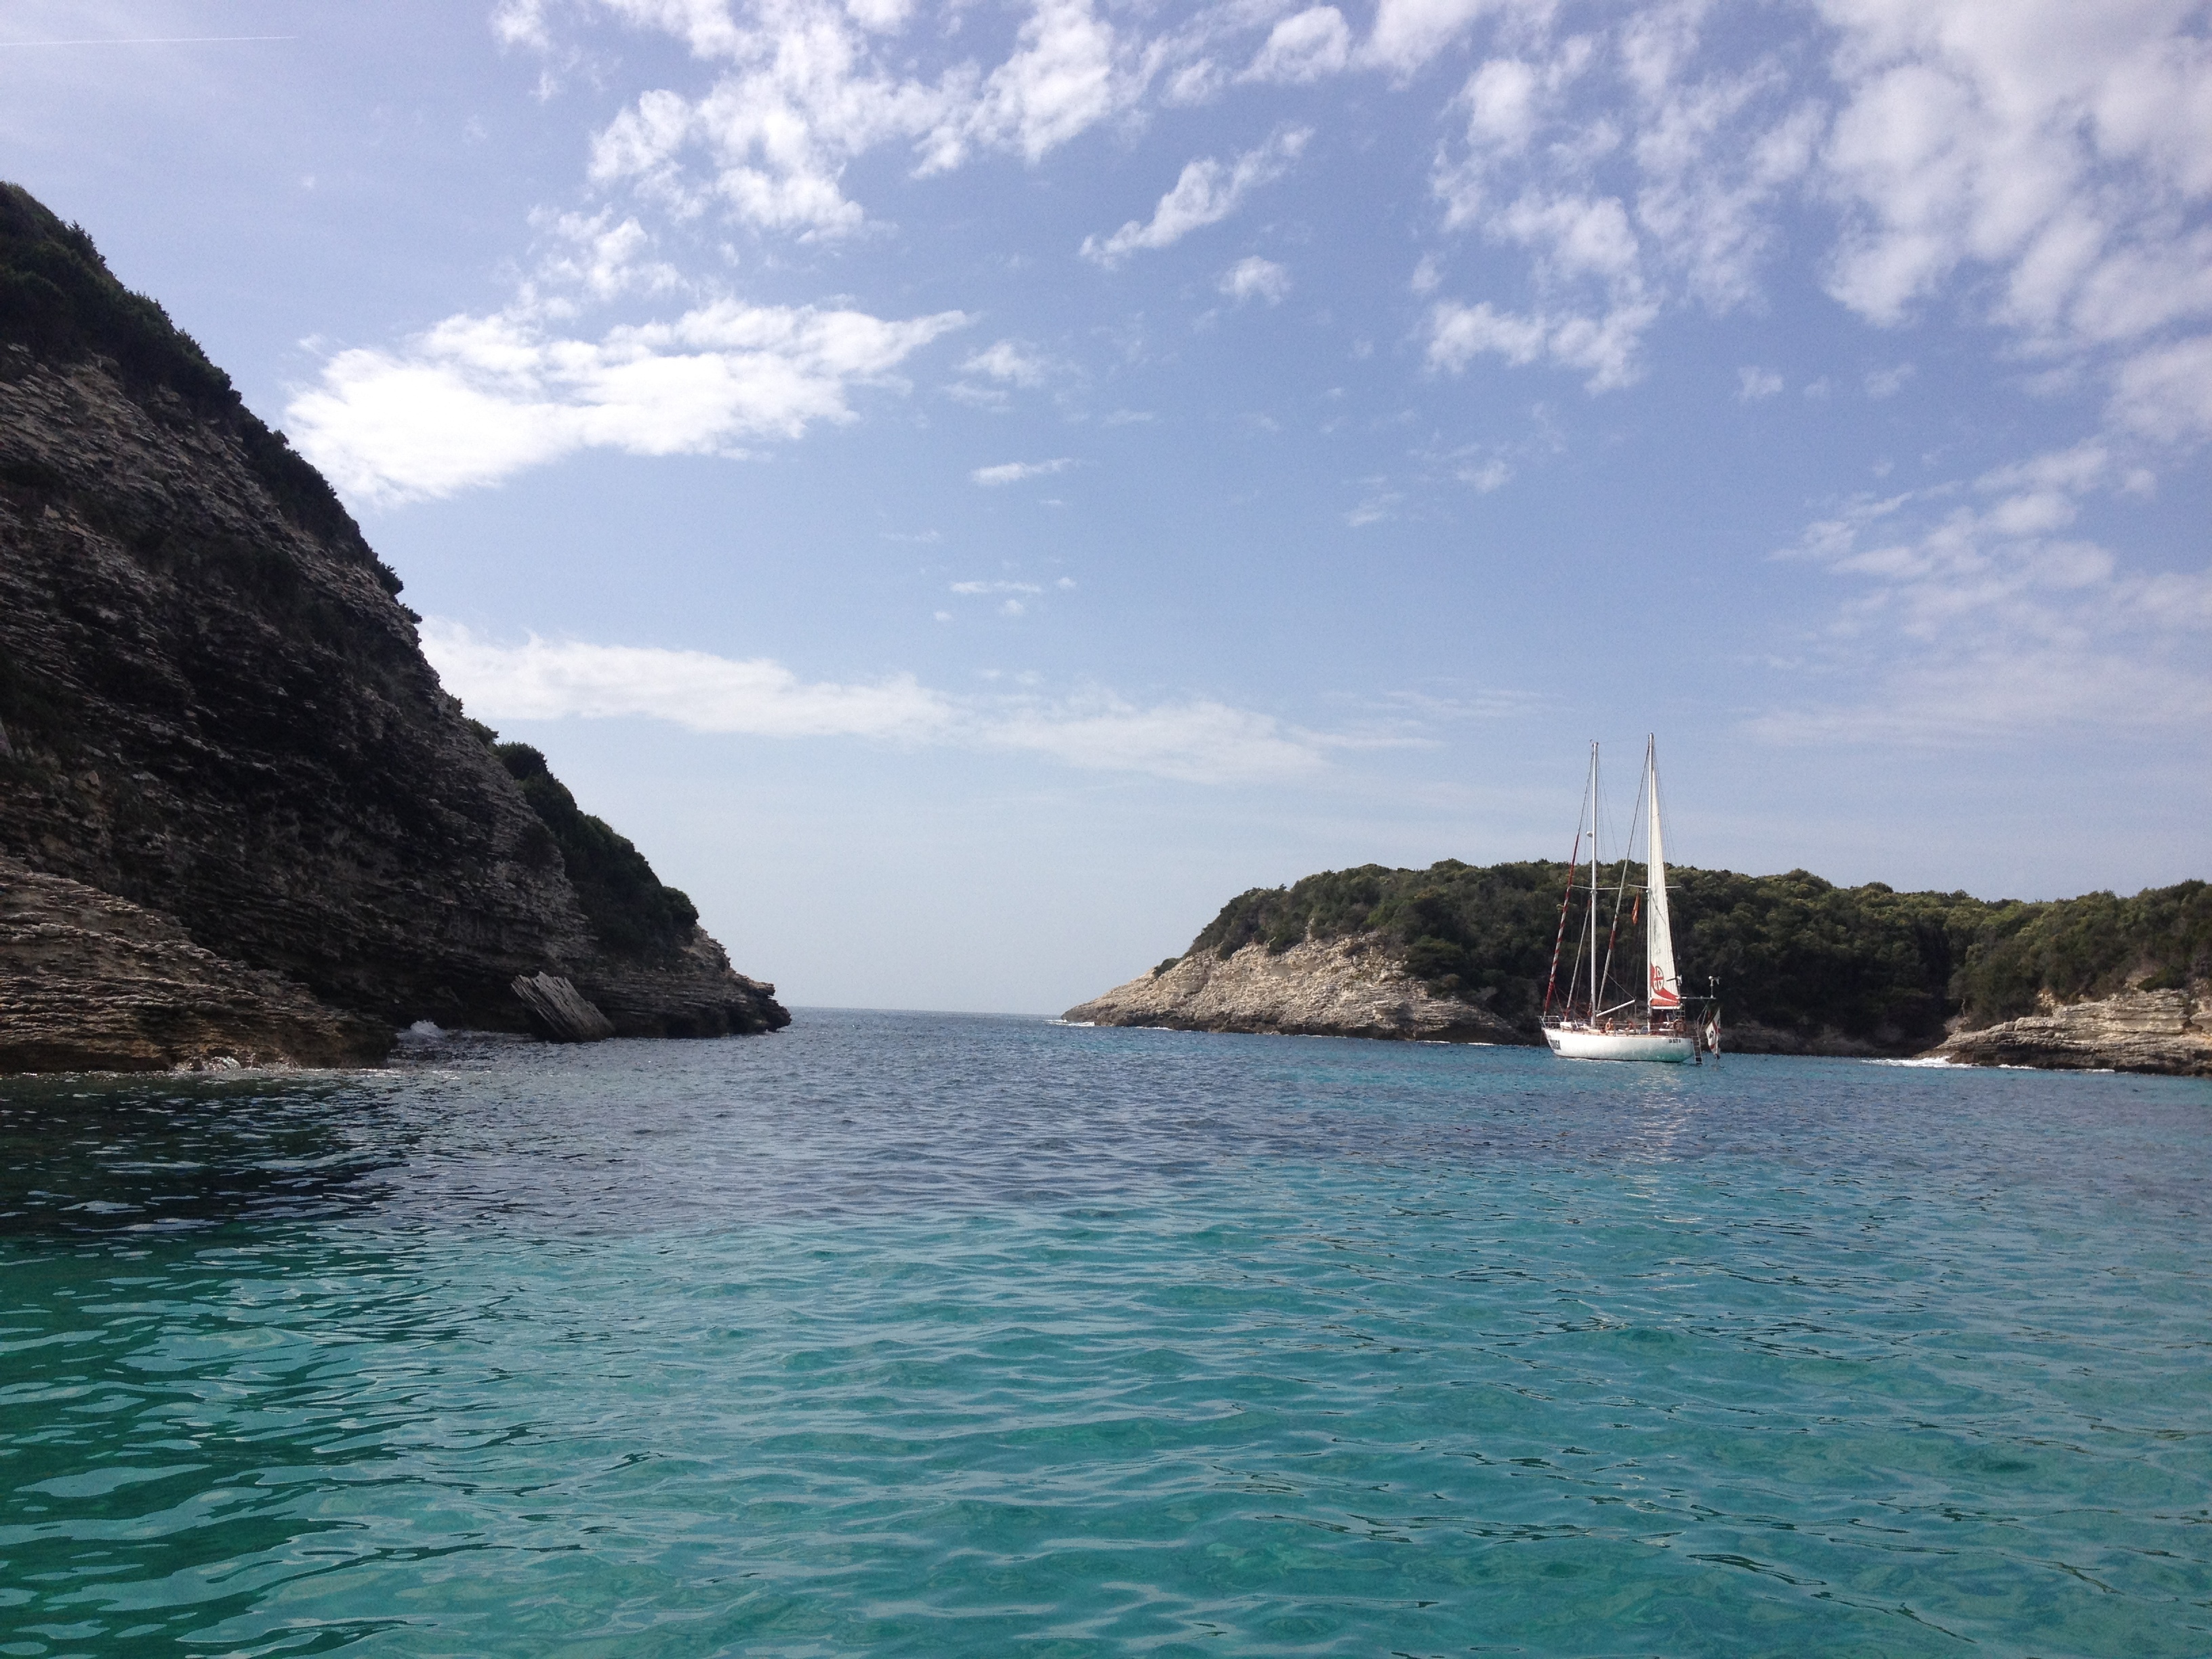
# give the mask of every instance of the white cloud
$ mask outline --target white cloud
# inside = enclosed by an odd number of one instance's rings
[[[2212,317],[2212,228],[2184,222],[2212,195],[2212,55],[2203,47],[2202,0],[1808,0],[1822,33],[1767,51],[1705,0],[1585,18],[1547,0],[1380,0],[1364,41],[1336,6],[1237,3],[1171,17],[1101,10],[1090,0],[1030,0],[1001,62],[964,57],[972,13],[927,14],[907,0],[583,0],[566,14],[539,0],[502,0],[493,27],[505,42],[557,54],[556,21],[593,9],[676,39],[720,78],[702,93],[647,92],[598,135],[592,175],[687,216],[716,204],[760,228],[819,236],[858,230],[866,216],[844,193],[848,165],[882,146],[907,146],[923,175],[996,151],[1036,161],[1106,120],[1218,95],[1227,61],[1245,61],[1244,80],[1292,83],[1379,69],[1401,87],[1448,49],[1479,53],[1452,105],[1462,122],[1435,173],[1447,225],[1523,247],[1532,261],[1530,295],[1474,295],[1498,307],[1617,325],[1639,306],[1695,302],[1717,313],[1752,302],[1793,202],[1841,216],[1827,264],[1831,290],[1870,320],[1893,325],[1970,267],[1995,276],[1992,315],[2044,348],[2157,344],[2153,335]],[[1107,264],[1218,221],[1290,156],[1262,149],[1235,161],[1194,161],[1151,217],[1083,245]],[[635,279],[633,256],[616,247],[573,263],[593,289]],[[598,234],[620,237],[637,220],[614,216]]]
[[[850,310],[755,307],[725,299],[689,311],[672,322],[615,327],[596,341],[553,337],[526,313],[452,317],[392,352],[355,348],[330,359],[317,386],[295,396],[287,408],[288,428],[301,451],[352,499],[384,504],[447,495],[588,447],[609,447],[643,455],[723,453],[746,441],[798,438],[811,423],[854,419],[847,395],[854,386],[884,383],[913,351],[968,320],[959,312],[893,322]]]
[[[1240,303],[1252,298],[1264,299],[1270,304],[1279,303],[1291,290],[1290,273],[1282,265],[1254,255],[1239,261],[1224,272],[1218,285],[1219,291]]]
[[[1510,307],[1498,295],[1435,315],[1431,362],[1461,362],[1470,342],[1522,363],[1543,360],[1585,371],[1594,391],[1625,385],[1638,378],[1641,336],[1668,306],[1693,302],[1720,314],[1757,298],[1759,270],[1779,244],[1772,211],[1808,170],[1822,116],[1770,63],[1716,70],[1698,56],[1704,5],[1644,9],[1600,31],[1555,38],[1551,18],[1533,9],[1499,26],[1498,38],[1517,34],[1517,51],[1487,58],[1469,74],[1452,105],[1464,120],[1439,155],[1432,181],[1445,227],[1525,251],[1528,302]]]
[[[1497,234],[1535,252],[1541,278],[1557,283],[1590,276],[1612,283],[1635,282],[1640,252],[1625,208],[1617,198],[1551,195],[1532,191],[1523,192],[1491,222]]]
[[[1012,594],[1022,595],[1039,595],[1044,591],[1041,584],[1008,580],[967,580],[950,584],[950,592],[964,595]]]
[[[1063,471],[1073,465],[1073,459],[1063,457],[1036,462],[1011,462],[975,469],[969,475],[973,483],[987,487],[1000,486]]]
[[[1426,357],[1431,366],[1459,374],[1479,355],[1496,355],[1516,368],[1544,360],[1586,373],[1586,387],[1595,393],[1632,383],[1642,373],[1636,357],[1643,332],[1657,316],[1657,306],[1644,301],[1621,305],[1599,317],[1574,313],[1516,313],[1498,311],[1486,301],[1472,307],[1445,300],[1431,309]]]
[[[1775,396],[1784,388],[1784,378],[1778,374],[1751,364],[1739,368],[1739,400],[1745,402],[1759,401]]]
[[[2118,370],[2112,412],[2122,425],[2170,442],[2212,438],[2212,335],[2200,335],[2134,354]]]
[[[1246,80],[1285,83],[1306,83],[1343,71],[1351,56],[1351,33],[1341,13],[1334,6],[1320,5],[1305,9],[1277,23],[1243,76]]]
[[[1753,723],[1759,732],[1780,741],[1901,741],[1935,746],[2044,734],[2068,726],[2118,731],[2199,727],[2212,714],[2212,571],[2130,570],[2111,549],[2077,532],[2078,520],[2093,497],[2135,489],[2136,477],[2105,443],[2094,441],[1990,471],[1975,480],[1853,503],[1839,515],[1809,526],[1787,556],[1814,563],[1855,586],[1832,620],[1821,651],[1826,672],[1864,682],[1863,695],[1833,704],[1781,710]]]
[[[1492,457],[1478,463],[1470,463],[1458,469],[1456,476],[1481,494],[1492,493],[1510,481],[1514,475],[1511,465],[1502,458]]]
[[[421,629],[424,650],[446,686],[483,718],[515,720],[644,716],[666,720],[696,732],[786,738],[851,736],[927,740],[946,733],[957,718],[952,702],[904,673],[866,684],[807,684],[769,659],[732,659],[702,652],[539,640],[509,647],[483,639],[462,624],[432,618]]]
[[[1208,157],[1189,162],[1182,170],[1175,186],[1160,198],[1150,222],[1129,222],[1108,238],[1087,237],[1081,247],[1084,256],[1110,268],[1136,251],[1165,248],[1194,230],[1221,221],[1235,211],[1249,191],[1279,177],[1302,152],[1310,136],[1310,129],[1291,129],[1278,133],[1266,143],[1237,157],[1232,164]]]
[[[1049,376],[1052,366],[1049,360],[1011,340],[1001,340],[970,356],[961,366],[962,373],[980,375],[1003,385],[1030,390],[1043,386]]]
[[[1480,16],[1514,9],[1510,0],[1380,0],[1372,29],[1359,54],[1364,64],[1407,75],[1420,68],[1465,33]],[[1523,8],[1531,13],[1545,9],[1533,3]]]
[[[1912,379],[1917,372],[1915,366],[1908,362],[1869,373],[1864,380],[1866,394],[1870,398],[1879,400],[1893,396]]]
[[[2064,0],[2018,0],[1995,9],[1971,0],[1823,0],[1822,13],[1840,32],[1834,70],[1846,98],[1821,155],[1827,181],[1847,210],[1829,282],[1835,296],[1878,325],[1900,322],[1964,266],[1978,266],[1996,276],[1996,319],[2050,343],[2130,338],[2177,319],[2212,313],[2201,231],[2191,254],[2176,258],[2174,208],[2212,198],[2212,54],[2203,49],[2202,8],[2179,0],[2115,0],[2087,9]]]
[[[674,34],[700,59],[728,66],[708,90],[695,98],[662,88],[646,93],[597,135],[591,161],[595,183],[629,183],[685,213],[714,202],[761,229],[836,236],[860,229],[866,214],[843,193],[842,176],[848,163],[884,144],[908,144],[923,173],[959,167],[976,150],[1012,151],[1033,162],[1141,96],[1151,72],[1142,53],[1129,51],[1086,0],[1036,0],[1006,59],[988,72],[972,62],[951,63],[932,78],[914,73],[912,46],[900,42],[911,13],[904,0],[768,0],[742,7],[710,0],[600,0],[601,7],[633,25]],[[550,49],[542,9],[509,4],[495,24],[503,39]]]
[[[556,246],[539,265],[538,282],[579,289],[593,299],[605,301],[633,290],[659,292],[683,287],[682,274],[672,264],[643,258],[652,240],[635,216],[616,222],[611,210],[592,216],[573,213],[538,216],[533,220],[553,233]]]
[[[985,82],[978,106],[964,125],[969,136],[995,146],[1017,149],[1031,163],[1107,117],[1133,97],[1142,86],[1142,75],[1117,77],[1115,39],[1112,27],[1097,16],[1087,0],[1039,0],[1021,32],[1017,52]],[[939,165],[949,152],[940,143]]]
[[[459,623],[434,620],[422,628],[424,649],[446,685],[478,716],[489,720],[647,717],[700,732],[786,738],[851,737],[1035,755],[1081,769],[1135,773],[1201,784],[1260,783],[1309,776],[1322,769],[1334,739],[1288,726],[1271,716],[1201,698],[1144,706],[1101,690],[1054,699],[1030,694],[994,698],[956,697],[926,688],[908,673],[862,684],[807,683],[773,659],[731,659],[703,652],[539,640],[507,646],[481,638]]]
[[[1098,693],[1079,698],[996,710],[979,735],[982,747],[1036,753],[1083,769],[1149,774],[1179,781],[1215,784],[1261,783],[1308,777],[1323,769],[1328,741],[1266,715],[1206,700],[1141,707],[1109,694]]]

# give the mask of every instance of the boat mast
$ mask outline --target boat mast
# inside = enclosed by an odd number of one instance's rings
[[[1599,969],[1596,947],[1595,926],[1599,915],[1598,866],[1598,822],[1600,809],[1599,782],[1599,746],[1596,740],[1592,740],[1589,789],[1591,812],[1590,870],[1589,910],[1590,933],[1590,976],[1589,1019],[1595,1025],[1600,1004]]]
[[[1653,960],[1653,864],[1661,855],[1661,834],[1656,817],[1657,799],[1654,771],[1656,757],[1656,734],[1647,734],[1647,749],[1641,788],[1649,804],[1650,815],[1647,828],[1647,864],[1645,893],[1646,971],[1644,975],[1644,1000],[1647,1030],[1651,1014],[1651,967]],[[1663,904],[1663,892],[1659,902]]]

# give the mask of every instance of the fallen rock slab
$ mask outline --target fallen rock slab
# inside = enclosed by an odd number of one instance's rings
[[[532,1027],[550,1042],[581,1042],[601,1041],[616,1036],[616,1027],[596,1006],[580,994],[569,980],[542,971],[534,976],[517,976],[511,986],[524,1005]]]

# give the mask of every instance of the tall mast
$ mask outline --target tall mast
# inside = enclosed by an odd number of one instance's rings
[[[1598,874],[1598,822],[1600,811],[1599,778],[1599,746],[1596,740],[1592,740],[1589,789],[1591,818],[1591,851],[1589,908],[1590,922],[1590,981],[1589,1018],[1594,1024],[1597,1017],[1600,994],[1596,930],[1599,910]]]

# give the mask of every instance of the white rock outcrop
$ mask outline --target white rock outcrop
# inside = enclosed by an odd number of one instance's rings
[[[2179,1075],[2212,1076],[2212,1008],[2201,983],[2188,989],[2136,990],[2061,1006],[2049,1000],[2038,1013],[1978,1030],[1955,1033],[1937,1048],[1935,1054],[1965,1064],[2024,1066],[2058,1069],[2108,1069]]]
[[[1323,941],[1308,940],[1276,955],[1260,944],[1248,945],[1224,959],[1211,951],[1197,951],[1164,969],[1139,977],[1066,1012],[1066,1021],[1106,1025],[1472,1042],[1528,1043],[1532,1038],[1480,1005],[1437,996],[1408,973],[1387,940],[1365,933]]]

